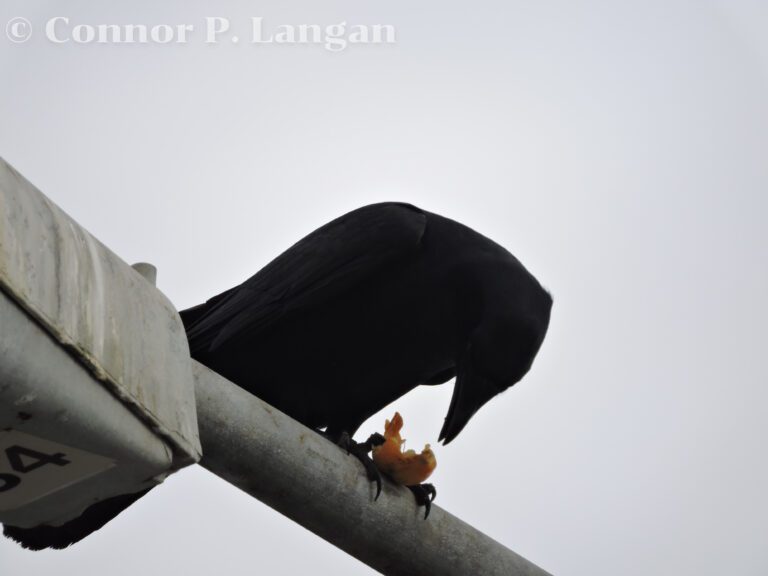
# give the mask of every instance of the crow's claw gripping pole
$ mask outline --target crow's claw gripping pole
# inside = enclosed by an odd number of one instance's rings
[[[372,434],[364,443],[358,443],[351,439],[347,433],[342,433],[339,438],[338,443],[342,448],[346,449],[348,454],[354,455],[363,465],[366,471],[369,480],[376,483],[376,494],[374,500],[377,500],[380,495],[382,488],[382,479],[381,474],[369,454],[374,447],[383,444],[385,440],[381,434],[377,433]]]
[[[433,484],[427,483],[407,486],[414,495],[418,505],[425,507],[425,514],[424,519],[427,519],[431,510],[431,504],[434,500],[436,496],[436,489]]]

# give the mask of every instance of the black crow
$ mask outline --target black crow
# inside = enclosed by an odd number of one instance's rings
[[[493,396],[513,385],[527,373],[548,328],[552,298],[510,252],[462,224],[406,204],[386,203],[363,207],[334,220],[305,237],[240,286],[227,291],[184,314],[192,357],[313,429],[324,429],[331,438],[342,441],[363,461],[371,479],[377,482],[377,498],[381,488],[380,476],[365,452],[384,438],[374,434],[362,447],[348,440],[368,417],[420,384],[440,384],[457,377],[451,404],[439,437],[446,445],[461,431],[475,412]],[[428,515],[435,487],[425,485],[426,490],[413,490]]]
[[[303,238],[242,284],[182,313],[192,357],[304,424],[335,438],[350,438],[367,418],[418,385],[437,385],[456,378],[453,395],[439,438],[449,444],[485,402],[516,383],[528,372],[548,329],[552,298],[514,256],[499,245],[460,223],[404,203],[385,203],[366,206],[339,217]],[[39,544],[40,527],[29,530],[11,529],[10,537]],[[74,542],[101,526],[103,522],[84,533],[64,538]]]
[[[353,434],[368,417],[420,384],[441,384],[457,376],[451,404],[439,437],[446,445],[461,431],[474,413],[489,399],[516,383],[527,373],[548,329],[552,298],[516,258],[499,245],[462,224],[404,203],[383,203],[363,207],[338,218],[306,236],[241,285],[183,313],[192,357],[311,428],[326,428],[331,435]]]

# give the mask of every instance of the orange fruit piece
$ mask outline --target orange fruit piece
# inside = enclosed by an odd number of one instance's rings
[[[403,419],[397,411],[391,421],[386,419],[384,435],[386,441],[382,444],[373,448],[373,460],[379,470],[388,476],[397,483],[408,486],[422,483],[430,476],[436,466],[436,459],[428,443],[422,452],[417,454],[414,450],[403,451],[405,441],[400,434],[403,424]]]

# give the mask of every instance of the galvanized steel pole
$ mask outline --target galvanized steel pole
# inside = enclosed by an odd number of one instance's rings
[[[433,506],[429,519],[425,521],[409,490],[385,481],[380,498],[374,503],[374,485],[368,481],[359,462],[316,433],[193,360],[200,436],[203,449],[201,465],[380,572],[392,576],[420,575],[544,576],[548,573],[439,507]]]

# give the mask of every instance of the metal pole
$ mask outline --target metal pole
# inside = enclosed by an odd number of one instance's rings
[[[439,507],[434,506],[426,522],[410,491],[385,480],[381,496],[374,502],[374,485],[368,481],[360,463],[326,439],[193,360],[200,436],[203,449],[202,466],[385,575],[396,576],[426,575],[547,576],[546,572]]]

